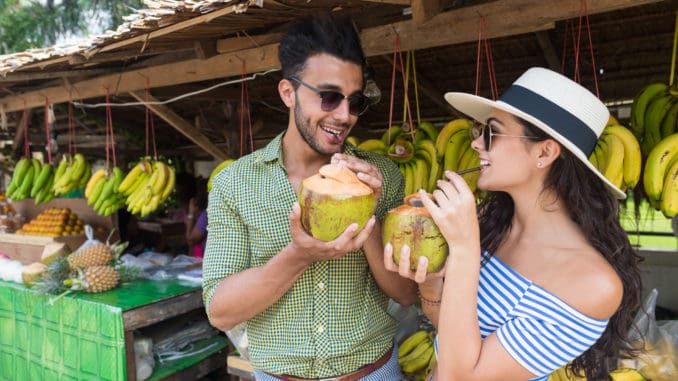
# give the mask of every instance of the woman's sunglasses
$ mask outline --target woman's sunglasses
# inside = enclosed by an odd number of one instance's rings
[[[495,136],[509,137],[531,139],[538,139],[535,136],[517,135],[504,134],[493,132],[489,126],[484,124],[476,123],[472,128],[471,133],[474,140],[480,136],[482,136],[484,145],[484,150],[488,152],[491,147],[492,137]]]
[[[329,90],[321,90],[295,77],[290,77],[289,79],[297,82],[319,95],[321,99],[321,110],[325,112],[330,112],[336,109],[344,99],[348,99],[349,113],[353,115],[358,116],[364,113],[370,105],[370,99],[361,93],[356,93],[346,96],[337,91]]]

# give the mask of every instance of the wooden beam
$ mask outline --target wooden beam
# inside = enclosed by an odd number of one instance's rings
[[[421,49],[469,42],[477,40],[478,14],[485,16],[487,37],[493,38],[540,31],[552,28],[557,21],[579,16],[580,0],[499,0],[489,3],[465,7],[438,14],[418,28],[412,20],[366,29],[360,34],[366,56],[392,54],[396,33],[400,36],[402,50]],[[276,43],[254,48],[219,55],[203,60],[196,59],[128,71],[73,83],[72,94],[75,99],[84,99],[103,96],[107,87],[116,93],[144,90],[145,79],[149,78],[151,87],[168,86],[241,75],[242,61],[246,61],[249,73],[279,68],[277,57],[278,44]],[[28,108],[41,106],[46,98],[55,103],[64,102],[69,99],[69,90],[60,85],[39,90],[2,97],[0,101],[6,112],[21,110],[25,99]],[[589,14],[605,12],[661,1],[657,0],[597,0],[588,4]]]
[[[164,105],[150,104],[147,106],[157,115],[194,143],[218,160],[224,160],[228,157],[227,153],[223,151],[215,145],[203,134],[197,129],[178,115],[168,107]],[[146,94],[141,91],[135,92],[133,91],[129,94],[140,102],[146,102]],[[157,99],[149,95],[148,102],[157,102]]]
[[[363,0],[363,1],[376,3],[391,4],[398,5],[402,5],[406,6],[410,5],[410,0]],[[412,0],[413,1],[419,1],[417,0]]]
[[[279,41],[283,33],[274,33],[270,34],[253,36],[246,35],[232,38],[218,40],[217,43],[216,49],[218,53],[227,53],[241,50],[248,49],[279,42]]]
[[[548,64],[550,69],[559,72],[561,69],[561,63],[558,57],[552,42],[549,36],[547,31],[541,31],[535,33],[538,43],[541,49],[544,54],[545,59]]]
[[[415,26],[420,26],[430,19],[436,15],[440,13],[441,7],[440,0],[416,0],[412,2],[411,11],[412,9],[412,19]]]

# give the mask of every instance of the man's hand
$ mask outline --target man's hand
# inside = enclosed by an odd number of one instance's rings
[[[383,177],[378,168],[359,158],[339,153],[337,153],[332,156],[331,161],[332,164],[336,164],[343,165],[355,172],[360,180],[370,187],[374,192],[376,202],[378,202],[381,196],[382,192]]]
[[[369,219],[362,231],[353,237],[358,228],[358,224],[354,223],[348,226],[344,232],[334,240],[327,242],[316,239],[306,232],[303,227],[301,221],[301,209],[299,204],[295,202],[289,218],[290,222],[290,229],[292,240],[289,246],[297,252],[301,253],[301,257],[308,261],[309,266],[312,262],[338,259],[343,257],[346,253],[357,250],[362,247],[364,243],[370,235],[375,225],[376,218],[373,216]]]

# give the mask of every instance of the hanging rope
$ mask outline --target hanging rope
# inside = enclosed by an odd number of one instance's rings
[[[492,99],[495,100],[498,98],[498,88],[490,44],[487,35],[484,16],[480,15],[477,51],[476,70],[476,74],[475,95],[480,95],[480,84],[482,76],[483,49],[486,57],[487,63],[488,76],[490,84],[490,91]]]
[[[47,163],[51,164],[52,160],[51,155],[51,150],[50,125],[49,117],[50,113],[49,106],[49,102],[47,97],[45,97],[45,104],[44,108],[45,118],[45,127],[47,147]]]
[[[676,62],[677,49],[678,45],[678,10],[677,8],[676,15],[676,20],[674,29],[673,52],[672,56],[670,73],[669,86],[672,86],[674,82],[674,78]]]
[[[584,21],[585,19],[590,52],[594,81],[596,92],[596,96],[600,99],[600,95],[597,77],[597,73],[593,48],[593,44],[591,34],[586,0],[581,0],[579,19],[579,23],[575,48],[574,52],[575,56],[575,68],[574,79],[576,83],[581,83],[581,76],[579,68],[579,56],[581,44],[581,37]]]
[[[30,158],[30,151],[28,135],[28,114],[26,101],[24,98],[23,103],[23,116],[24,138],[24,155],[26,158]]]
[[[242,76],[241,87],[240,122],[240,156],[242,157],[244,153],[245,136],[244,125],[245,109],[247,112],[248,126],[249,130],[250,146],[250,152],[254,152],[253,138],[252,125],[251,120],[249,98],[247,82],[245,79],[247,73],[246,68],[246,61],[241,59],[242,63]]]
[[[106,168],[110,168],[109,151],[110,151],[112,158],[113,163],[113,167],[117,166],[117,163],[115,151],[115,140],[114,136],[112,118],[112,114],[111,107],[106,107]],[[110,94],[109,89],[110,88],[106,87],[106,102],[110,104]]]
[[[414,50],[411,50],[410,53],[412,60],[413,85],[415,94],[415,102],[417,118],[417,124],[420,125],[421,123],[420,110],[420,106],[418,93],[418,89],[417,74],[416,65],[415,54]]]
[[[150,92],[150,80],[146,77],[145,88],[145,98],[146,102],[145,107],[145,113],[146,121],[145,119],[146,133],[145,135],[146,139],[146,157],[150,156],[149,155],[149,141],[152,141],[153,155],[154,160],[157,160],[157,153],[155,137],[155,133],[154,122],[152,112],[149,106]]]
[[[75,130],[73,114],[73,106],[72,95],[69,90],[68,114],[68,153],[74,156],[76,149],[75,134]]]

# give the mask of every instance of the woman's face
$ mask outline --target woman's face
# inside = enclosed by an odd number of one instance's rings
[[[479,189],[490,191],[505,191],[511,193],[512,189],[519,188],[531,181],[531,174],[536,166],[536,156],[532,150],[533,145],[527,137],[523,126],[509,113],[495,109],[490,115],[483,130],[483,134],[475,138],[472,142],[472,148],[478,151],[482,168],[477,184]],[[485,149],[486,134],[491,133],[489,150]]]

